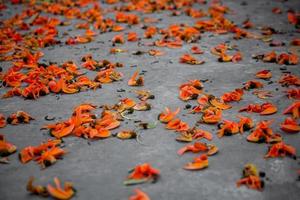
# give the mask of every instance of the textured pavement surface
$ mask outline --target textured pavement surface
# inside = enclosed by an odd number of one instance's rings
[[[0,166],[0,199],[42,199],[28,193],[25,187],[29,176],[35,176],[38,183],[45,184],[52,182],[54,176],[73,182],[77,191],[75,199],[109,199],[114,200],[127,199],[135,187],[122,185],[128,170],[140,163],[148,162],[161,171],[161,177],[155,184],[147,183],[136,186],[148,193],[153,200],[189,200],[200,199],[231,200],[246,199],[251,200],[276,199],[298,199],[300,195],[300,183],[297,179],[297,171],[300,167],[300,161],[289,158],[263,159],[269,145],[246,142],[247,133],[219,139],[216,135],[217,126],[201,125],[200,127],[213,133],[214,137],[213,142],[220,150],[217,155],[210,157],[210,167],[204,170],[192,172],[183,170],[182,166],[196,156],[190,153],[180,157],[175,153],[183,144],[175,141],[176,133],[165,129],[163,124],[158,122],[156,128],[143,131],[141,140],[146,145],[142,145],[133,140],[122,141],[116,138],[111,138],[89,142],[84,139],[73,137],[64,138],[65,149],[69,152],[54,165],[42,170],[34,161],[24,165],[19,162],[17,153],[10,156],[10,164]],[[96,35],[94,42],[70,46],[60,45],[43,49],[44,55],[41,61],[62,63],[68,60],[73,60],[80,66],[82,56],[89,53],[97,60],[104,59],[121,62],[125,67],[119,69],[124,75],[123,81],[103,85],[101,89],[86,91],[71,95],[48,95],[35,100],[25,100],[19,97],[0,99],[0,112],[7,115],[20,109],[28,112],[36,119],[29,124],[14,126],[7,126],[0,130],[8,140],[16,145],[19,150],[30,145],[37,145],[50,138],[48,131],[40,131],[41,126],[50,123],[44,120],[44,116],[56,117],[56,121],[67,119],[71,114],[74,107],[86,101],[98,105],[117,103],[121,98],[128,97],[135,98],[134,88],[127,86],[127,81],[136,69],[144,70],[145,86],[141,88],[150,89],[156,98],[149,101],[152,105],[152,111],[136,112],[129,117],[151,122],[157,121],[157,116],[166,106],[174,109],[179,106],[181,110],[179,117],[192,126],[201,116],[190,114],[184,108],[186,104],[178,98],[178,86],[191,79],[209,79],[204,84],[204,90],[217,96],[241,86],[243,82],[255,78],[255,73],[262,69],[269,69],[273,72],[272,84],[265,84],[265,90],[272,90],[274,97],[267,100],[278,106],[278,113],[270,116],[260,116],[254,113],[245,115],[250,116],[257,122],[263,119],[274,119],[273,130],[282,134],[285,142],[297,148],[298,156],[300,151],[300,134],[286,134],[280,130],[279,125],[285,118],[281,112],[293,101],[287,99],[282,91],[286,90],[276,82],[282,73],[279,65],[255,60],[250,57],[254,54],[263,53],[271,51],[286,52],[290,50],[291,46],[271,47],[262,41],[250,39],[232,40],[232,34],[218,35],[211,33],[204,33],[197,44],[205,53],[195,57],[205,60],[206,64],[193,66],[179,63],[179,57],[196,44],[184,44],[182,48],[176,49],[160,48],[167,54],[159,57],[152,57],[147,54],[133,55],[136,50],[147,51],[153,47],[127,42],[119,47],[129,52],[109,55],[112,37],[117,34],[112,32]],[[293,8],[300,8],[300,1],[272,1],[268,0],[252,1],[240,1],[229,0],[223,2],[234,11],[226,16],[239,25],[248,18],[256,25],[253,31],[259,32],[258,27],[270,26],[285,33],[272,35],[273,39],[289,43],[292,39],[300,36],[292,25],[287,22],[286,12],[280,15],[272,13],[272,7],[279,7],[284,11]],[[236,188],[236,181],[240,178],[243,166],[249,162],[256,164],[260,170],[266,172],[265,188],[261,193],[244,187]],[[227,41],[238,48],[243,53],[243,61],[236,63],[220,63],[210,52],[210,48]],[[184,15],[170,17],[170,11],[146,15],[150,17],[163,18],[156,26],[162,29],[173,23],[183,23],[192,24],[193,19]],[[250,92],[246,92],[241,102],[232,103],[233,108],[223,113],[223,119],[236,120],[237,110],[250,103],[264,103]],[[1,12],[1,20],[18,12],[23,6],[15,5]],[[126,120],[116,131],[135,127],[133,121]],[[69,31],[69,35],[77,35],[80,31],[71,26],[69,27],[60,27],[62,31]],[[287,66],[288,71],[300,76],[299,65]],[[143,31],[138,24],[130,29],[142,36]],[[10,66],[10,62],[1,62],[0,64],[4,71]],[[1,87],[0,94],[4,94],[7,89]],[[154,40],[141,39],[143,44]],[[195,100],[188,103],[196,106]],[[127,92],[116,92],[121,88]],[[96,72],[87,72],[92,76]],[[294,50],[299,54],[299,48]],[[100,109],[96,111],[100,115]]]

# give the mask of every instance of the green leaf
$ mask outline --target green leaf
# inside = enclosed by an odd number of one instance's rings
[[[123,182],[124,185],[134,185],[144,183],[148,181],[150,179],[145,178],[143,179],[129,179]]]
[[[156,128],[157,124],[157,122],[149,122],[147,126],[148,129],[151,129]]]

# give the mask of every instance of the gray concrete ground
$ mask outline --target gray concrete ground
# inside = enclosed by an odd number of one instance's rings
[[[216,199],[229,200],[246,199],[250,200],[273,199],[300,199],[300,183],[297,179],[300,161],[289,158],[264,160],[263,156],[268,149],[268,145],[250,143],[246,141],[247,134],[220,138],[216,138],[216,126],[204,125],[199,126],[214,133],[213,141],[221,151],[216,155],[209,158],[210,166],[204,170],[192,172],[183,170],[182,166],[196,156],[190,153],[180,158],[175,152],[185,144],[175,142],[175,133],[164,129],[163,124],[158,123],[156,128],[143,131],[141,140],[147,145],[142,145],[133,140],[122,141],[114,138],[89,142],[84,139],[73,137],[65,138],[65,149],[69,152],[54,165],[42,170],[34,161],[24,165],[19,162],[17,153],[10,156],[10,164],[0,164],[0,199],[39,199],[40,197],[30,195],[25,188],[29,176],[35,176],[37,183],[46,184],[52,181],[54,176],[74,182],[77,192],[74,199],[127,199],[135,187],[123,186],[122,181],[126,178],[128,170],[137,164],[148,162],[161,171],[161,177],[156,184],[147,183],[136,186],[148,193],[153,200],[173,200]],[[94,42],[81,45],[48,47],[42,50],[45,54],[41,61],[61,63],[70,59],[80,65],[82,56],[88,53],[92,54],[96,60],[105,59],[124,63],[125,67],[118,70],[124,73],[123,81],[106,85],[95,91],[86,91],[71,95],[60,95],[59,99],[53,94],[34,100],[27,100],[17,97],[0,100],[0,112],[6,115],[18,110],[28,111],[36,119],[29,124],[14,126],[9,125],[0,130],[8,140],[18,146],[19,150],[30,145],[37,145],[51,137],[46,131],[40,131],[41,127],[50,122],[43,120],[46,115],[54,117],[58,120],[67,119],[75,106],[85,102],[89,102],[97,105],[117,103],[121,97],[135,97],[132,87],[127,86],[127,80],[136,69],[145,70],[145,88],[151,90],[156,98],[149,101],[153,106],[152,111],[136,112],[131,117],[153,122],[157,120],[157,116],[166,106],[171,108],[182,107],[180,118],[192,125],[199,119],[199,115],[188,114],[188,110],[182,109],[187,105],[178,98],[178,86],[189,79],[209,79],[204,84],[205,90],[217,96],[241,86],[243,82],[254,78],[256,71],[269,68],[273,73],[272,84],[266,84],[265,89],[273,92],[274,96],[268,100],[277,105],[279,110],[277,114],[263,117],[256,114],[244,114],[252,117],[256,123],[263,119],[274,119],[273,129],[282,134],[286,143],[295,146],[300,151],[300,134],[286,134],[280,130],[279,125],[285,117],[281,112],[293,101],[287,99],[283,93],[285,89],[276,83],[282,73],[279,65],[253,60],[250,55],[270,51],[285,52],[291,49],[289,45],[281,47],[270,47],[264,42],[252,39],[232,40],[232,34],[222,35],[215,35],[211,33],[204,33],[198,44],[206,53],[195,57],[206,60],[205,65],[193,66],[178,63],[179,58],[183,53],[187,53],[193,44],[184,44],[183,48],[175,49],[161,48],[167,55],[160,57],[152,57],[147,54],[138,56],[131,53],[138,50],[145,51],[153,47],[141,46],[128,42],[120,47],[129,51],[114,55],[108,53],[111,47],[110,41],[115,32],[97,35]],[[287,43],[300,35],[287,21],[286,10],[300,8],[300,1],[273,1],[269,0],[247,1],[246,5],[240,1],[229,0],[224,2],[235,12],[227,16],[237,24],[241,24],[248,16],[255,25],[254,31],[259,31],[256,27],[269,26],[286,33],[272,35],[274,39]],[[267,176],[264,190],[260,192],[241,187],[236,188],[236,181],[240,178],[243,166],[249,162],[256,164]],[[244,56],[242,61],[236,64],[230,63],[220,63],[209,51],[211,47],[226,41],[236,44]],[[237,120],[236,116],[239,108],[250,103],[264,103],[248,91],[241,102],[232,104],[233,108],[224,112],[223,119]],[[156,25],[161,28],[173,23],[193,23],[192,19],[184,15],[172,17],[169,12],[160,12],[148,16],[164,19]],[[1,20],[18,12],[21,6],[10,6],[8,10],[2,11]],[[122,129],[135,127],[133,121],[125,121],[115,132]],[[294,74],[300,75],[299,65],[285,67]],[[279,16],[271,12],[273,7],[279,7],[285,12]],[[143,31],[138,24],[131,29],[142,35]],[[10,62],[2,62],[1,66],[6,69],[10,66]],[[73,27],[69,35],[75,35],[80,32]],[[122,94],[116,91],[121,88],[126,89]],[[1,88],[0,93],[3,94],[7,89]],[[154,40],[142,39],[143,43]],[[196,105],[194,100],[189,104]],[[129,67],[137,64],[137,68]],[[87,72],[94,76],[95,72]]]

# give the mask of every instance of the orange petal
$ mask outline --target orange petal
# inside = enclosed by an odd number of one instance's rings
[[[261,111],[263,112],[260,112],[260,115],[269,115],[273,114],[277,112],[277,109],[274,105],[270,104],[271,105],[267,105],[269,106]],[[263,109],[263,104],[262,107]]]
[[[129,200],[150,200],[150,198],[146,193],[139,189],[136,189],[134,190],[136,194],[129,197]]]
[[[66,200],[70,199],[74,195],[74,191],[70,183],[67,186],[67,183],[65,187],[63,190],[60,186],[59,181],[56,177],[54,180],[56,184],[56,187],[53,187],[53,186],[49,184],[47,187],[47,190],[51,196],[57,199],[62,200]]]
[[[74,123],[70,123],[70,124],[65,126],[64,128],[57,130],[53,130],[52,129],[51,134],[54,136],[59,139],[68,135],[71,134],[71,133],[73,130],[75,126]]]

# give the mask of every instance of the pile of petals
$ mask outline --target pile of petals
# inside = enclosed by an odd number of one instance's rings
[[[240,120],[238,123],[233,121],[225,120],[223,120],[223,122],[219,124],[218,125],[219,129],[217,135],[220,138],[224,136],[228,136],[236,134],[240,132],[241,134],[245,131],[252,129],[254,126],[254,124],[251,118],[240,116],[239,115]]]
[[[177,132],[186,131],[189,129],[189,125],[178,118],[175,118],[178,113],[179,113],[180,109],[178,107],[176,111],[172,112],[169,108],[165,108],[165,112],[160,113],[158,117],[158,118],[162,123],[166,123],[166,124],[165,128],[170,130],[179,131]]]
[[[215,124],[219,122],[220,120],[221,122],[222,116],[222,110],[219,109],[215,107],[211,106],[212,107],[209,107],[203,111],[202,116],[200,120],[200,122],[202,122],[208,124]]]
[[[254,59],[259,59],[263,61],[264,62],[274,62],[281,65],[285,64],[286,65],[297,65],[299,62],[299,58],[296,54],[290,53],[282,53],[278,55],[273,51],[264,54],[258,55],[253,56]]]
[[[208,101],[211,106],[221,110],[226,110],[231,108],[232,106],[223,101],[223,100],[212,95],[209,95],[208,97]]]
[[[103,83],[104,84],[113,82],[122,80],[123,74],[119,72],[112,68],[107,68],[109,69],[105,69],[98,72],[94,80],[97,82]]]
[[[209,99],[207,95],[200,95],[202,96],[198,97],[197,101],[198,105],[193,107],[192,111],[190,112],[193,113],[198,113],[202,112],[205,108],[209,107],[209,101],[208,101]]]
[[[200,80],[191,80],[188,82],[184,83],[180,85],[179,90],[180,90],[179,94],[179,98],[184,101],[191,100],[191,99],[195,99],[199,96],[198,95],[202,93],[203,85]]]
[[[134,1],[105,0],[105,4],[113,4],[103,6],[94,0],[67,1],[37,1],[11,0],[11,4],[23,4],[25,10],[8,19],[1,20],[0,37],[1,41],[0,54],[0,61],[12,61],[12,65],[4,72],[0,71],[0,81],[5,88],[4,98],[15,96],[20,96],[26,99],[35,99],[51,93],[60,94],[73,94],[89,89],[95,90],[104,84],[122,80],[124,75],[116,69],[124,66],[120,62],[113,63],[107,60],[96,60],[89,54],[82,58],[81,66],[90,73],[97,73],[93,79],[85,75],[73,61],[68,61],[60,65],[53,63],[46,64],[41,62],[43,55],[42,48],[59,44],[74,45],[92,42],[100,34],[108,32],[117,32],[111,36],[112,47],[109,52],[115,56],[120,53],[129,51],[118,47],[128,42],[137,42],[137,46],[165,47],[173,49],[182,47],[187,43],[198,43],[203,33],[223,34],[232,33],[234,39],[249,38],[263,40],[278,32],[270,26],[262,28],[262,37],[244,30],[252,28],[254,24],[248,19],[239,26],[225,16],[232,11],[218,0],[210,2],[207,11],[194,8],[194,4],[206,4],[205,0],[192,1],[188,0],[168,1],[156,1],[150,0]],[[165,124],[165,128],[176,131],[176,140],[182,142],[195,142],[179,149],[177,153],[181,156],[187,152],[200,153],[193,161],[183,167],[187,170],[198,170],[207,168],[209,164],[208,157],[217,153],[219,149],[214,145],[198,141],[204,139],[211,141],[213,137],[211,133],[197,127],[200,123],[213,124],[218,124],[217,137],[242,133],[251,129],[256,125],[250,117],[238,116],[238,122],[221,119],[224,111],[233,107],[229,103],[242,101],[245,90],[264,88],[264,83],[257,80],[249,80],[240,88],[225,93],[219,98],[203,92],[203,83],[199,80],[191,80],[179,86],[179,98],[184,101],[197,100],[198,105],[194,107],[190,113],[202,113],[201,117],[194,127],[178,118],[179,108],[173,111],[168,108],[158,116],[159,120]],[[135,110],[140,111],[151,110],[151,105],[145,101],[154,98],[150,91],[140,90],[136,92],[140,103],[128,98],[123,98],[116,104],[111,106],[107,105],[102,106],[103,110],[99,118],[95,113],[96,106],[91,104],[82,104],[74,108],[70,118],[56,123],[44,126],[57,140],[50,140],[38,146],[28,146],[20,151],[20,159],[23,164],[35,159],[43,168],[53,164],[66,153],[61,147],[61,137],[74,136],[92,139],[101,138],[107,138],[113,135],[120,139],[138,138],[136,130],[122,130],[115,134],[111,134],[111,130],[119,127],[123,119],[129,119],[125,114],[131,114]],[[287,156],[296,157],[296,148],[286,144],[282,140],[281,135],[273,133],[270,127],[272,121],[263,120],[257,123],[255,128],[247,137],[248,142],[264,142],[272,144],[265,158]],[[57,199],[71,199],[75,193],[72,183],[68,182],[62,187],[58,178],[54,178],[55,186],[33,186],[33,178],[28,181],[27,190],[34,194],[53,197]],[[296,99],[283,113],[293,115],[284,120],[280,126],[283,131],[290,133],[296,133],[300,131],[298,120],[300,116],[300,93],[298,88],[290,88],[285,92],[289,99]],[[155,169],[148,162],[134,167],[124,184],[129,185],[152,181],[156,181],[160,174],[159,170]],[[211,48],[211,53],[217,57],[219,62],[240,62],[243,58],[242,53],[238,50],[236,45],[230,45],[225,42]],[[175,23],[163,28],[157,24],[160,19],[138,16],[138,14],[158,12],[167,11],[173,16],[184,14],[193,20],[191,25]],[[285,65],[298,65],[299,57],[294,53],[277,53],[273,51],[260,55],[253,56],[254,59]],[[242,179],[237,182],[237,186],[244,185],[252,189],[262,190],[264,183],[260,178],[257,168],[251,164],[247,164],[244,169]],[[33,119],[29,114],[22,111],[18,111],[7,118],[0,113],[0,128],[5,127],[6,123],[13,124],[28,123]],[[277,112],[277,107],[269,102],[261,104],[250,104],[239,111],[255,112],[261,115],[270,115]],[[291,86],[300,87],[300,78],[290,73],[284,73],[277,83],[285,87]],[[0,156],[5,156],[16,152],[16,146],[4,140],[4,136],[0,135]],[[61,34],[59,26],[73,26],[73,19],[76,20],[75,28],[84,29],[84,33],[73,37],[66,32]],[[144,78],[137,69],[126,83],[130,86],[144,86]],[[179,58],[179,62],[194,65],[199,65],[205,63],[186,52]],[[288,22],[298,28],[300,23],[299,13],[288,9],[287,14]],[[266,81],[273,77],[270,70],[264,69],[256,72],[255,77]],[[131,196],[129,200],[150,200],[149,196],[141,190],[135,189],[136,195]],[[134,56],[147,52],[150,56],[160,56],[165,54],[162,50],[151,49],[144,52],[139,50]],[[251,93],[262,99],[273,96],[268,91],[256,90]],[[137,28],[145,29],[140,37],[136,32],[127,32],[131,27],[138,24]],[[202,54],[204,53],[197,45],[188,50],[192,54]],[[291,40],[290,45],[299,46],[300,42],[299,37]],[[269,46],[284,46],[283,42],[272,41]],[[278,14],[282,12],[281,8],[275,8],[271,11]],[[0,10],[8,8],[4,3],[0,3]],[[142,42],[151,39],[155,39],[147,44]]]
[[[46,125],[46,126],[42,127],[50,130],[51,135],[59,139],[70,135],[74,135],[78,137],[91,138],[105,138],[110,137],[111,134],[109,130],[113,129],[119,126],[120,124],[115,113],[107,111],[103,111],[101,118],[97,119],[92,111],[97,107],[91,104],[81,104],[74,109],[71,117],[67,120],[53,124]]]
[[[270,158],[281,157],[290,156],[294,158],[296,158],[296,148],[290,145],[288,145],[283,142],[279,142],[275,144],[274,144],[270,147],[268,152],[265,156],[265,158]]]
[[[199,129],[193,128],[189,128],[189,125],[177,118],[175,118],[176,116],[179,112],[179,107],[176,111],[172,112],[169,108],[166,108],[166,111],[161,113],[158,117],[161,122],[163,123],[167,123],[166,128],[169,129],[175,130],[180,133],[176,140],[182,142],[190,142],[194,140],[195,139],[200,139],[204,138],[208,140],[212,140],[212,134],[206,131]],[[217,153],[218,149],[215,145],[202,143],[200,142],[196,142],[192,145],[188,145],[184,147],[181,148],[178,152],[179,155],[181,155],[188,151],[192,151],[193,153],[204,152],[207,154],[204,154],[199,157],[195,158],[193,163],[188,163],[184,168],[184,169],[189,170],[197,170],[202,169],[208,167],[208,160],[207,155],[213,155]]]
[[[249,104],[249,105],[244,107],[239,110],[239,112],[244,112],[244,111],[248,112],[252,112],[259,113],[261,115],[271,115],[277,112],[277,107],[271,103],[267,102],[260,105],[261,104]]]
[[[180,142],[192,142],[194,140],[198,140],[205,139],[209,141],[211,141],[213,137],[211,133],[207,131],[198,128],[192,127],[194,128],[189,128],[188,130],[179,132],[179,136],[176,137],[176,140]]]
[[[17,149],[18,148],[14,145],[6,141],[3,135],[0,134],[0,157],[10,156],[8,155],[15,153]]]
[[[114,63],[111,62],[107,60],[97,61],[93,59],[92,55],[88,54],[86,55],[84,55],[81,60],[84,63],[80,64],[85,68],[89,70],[95,71],[99,71],[107,69],[113,69],[117,67],[119,68],[123,67],[123,64],[118,62]]]
[[[31,193],[32,194],[38,195],[43,197],[47,197],[50,196],[56,199],[61,200],[66,200],[70,199],[74,196],[76,191],[73,186],[73,183],[69,182],[65,182],[63,188],[62,186],[59,179],[56,177],[54,178],[54,182],[55,186],[53,186],[50,184],[47,185],[47,187],[40,185],[33,185],[34,179],[35,178],[31,177],[28,182],[27,185],[27,191]]]
[[[212,144],[208,144],[200,142],[195,142],[195,143],[191,145],[187,145],[181,148],[177,151],[177,154],[181,156],[182,155],[187,152],[197,153],[201,152],[205,152],[209,156],[216,154],[218,152],[218,148],[214,145]]]
[[[42,129],[50,129],[50,134],[58,139],[71,135],[79,137],[87,138],[92,139],[102,139],[110,137],[112,135],[110,131],[120,126],[121,122],[124,118],[128,119],[125,114],[131,113],[135,110],[140,111],[146,111],[151,109],[151,105],[145,100],[137,103],[133,100],[129,98],[125,98],[120,100],[118,104],[112,105],[102,105],[103,110],[100,117],[97,118],[93,112],[96,108],[96,106],[91,104],[82,104],[74,108],[73,113],[69,119],[59,122],[53,124],[49,124],[42,127]],[[128,139],[136,137],[136,132],[129,130],[124,130],[115,135],[121,139]],[[151,93],[143,91],[140,95],[142,94],[144,95],[139,97],[145,99],[151,98]]]
[[[274,134],[272,128],[271,130],[270,126],[272,122],[273,121],[269,121],[265,120],[258,123],[253,131],[247,136],[247,140],[250,142],[259,143],[263,142],[270,143],[274,143],[282,141],[282,139],[281,135],[277,134]]]
[[[223,120],[223,122],[219,124],[219,127],[218,134],[217,134],[219,138],[224,136],[225,135],[233,135],[238,133],[239,131],[239,124],[235,122],[227,120]]]
[[[237,183],[236,183],[239,188],[242,185],[244,185],[251,189],[257,190],[261,191],[263,189],[264,185],[264,183],[259,176],[259,173],[256,166],[252,164],[246,164],[243,170],[243,176],[239,181],[238,179]]]
[[[159,177],[160,173],[160,171],[159,170],[154,168],[148,163],[145,163],[135,166],[135,168],[131,170],[129,175],[125,181],[124,182],[125,185],[130,185],[143,183],[151,181],[152,182],[156,182]]]
[[[8,117],[6,121],[7,121],[8,124],[17,125],[21,123],[28,123],[35,118],[32,117],[27,113],[23,111],[17,111],[17,112],[12,114]]]
[[[253,120],[251,118],[242,116],[237,116],[241,119],[240,120],[238,124],[240,133],[242,134],[245,131],[252,129],[254,126]]]
[[[174,130],[179,132],[183,131],[187,131],[189,129],[189,125],[185,122],[184,123],[181,119],[177,118],[174,118],[176,119],[173,119],[166,124],[165,128],[170,130]]]
[[[66,153],[63,149],[59,147],[61,144],[61,140],[50,140],[44,143],[43,143],[38,146],[30,146],[26,147],[20,151],[19,156],[20,160],[23,164],[27,163],[32,160],[34,160],[39,164],[40,164],[42,168],[52,165],[60,158]]]
[[[59,93],[72,94],[87,89],[95,89],[101,87],[100,81],[98,75],[95,79],[95,81],[90,80],[87,76],[85,76],[79,72],[77,66],[72,62],[66,62],[59,66],[55,64],[48,65],[44,64],[37,63],[37,60],[34,60],[30,67],[25,61],[19,61],[14,68],[11,68],[0,78],[4,86],[11,88],[3,96],[3,98],[6,98],[14,96],[21,96],[27,99],[36,99],[42,96],[49,94],[50,92],[55,93]],[[28,61],[32,55],[29,52],[27,56],[26,54],[23,59],[24,60]],[[26,73],[22,73],[22,69],[27,69]]]
[[[242,60],[242,54],[239,52],[237,52],[233,55],[229,55],[228,56],[227,51],[229,48],[226,44],[222,43],[212,48],[211,49],[211,53],[214,55],[218,56],[218,61],[221,62],[234,62],[234,63],[238,62]]]
[[[230,102],[237,101],[237,102],[241,100],[243,96],[244,92],[243,89],[237,88],[239,89],[236,89],[233,91],[225,93],[221,96],[221,98],[225,103]]]
[[[289,90],[285,91],[288,98],[291,99],[291,98],[295,99],[300,100],[300,88],[290,88],[292,89],[287,89]]]
[[[206,115],[207,113],[209,116],[212,110],[214,113],[218,113],[217,117],[219,121],[221,118],[222,110],[226,110],[231,108],[231,106],[229,105],[224,101],[220,98],[218,98],[212,95],[208,95],[206,94],[204,95],[203,95],[197,99],[197,103],[200,105],[194,107],[192,111],[192,113],[199,113],[201,112]],[[210,122],[205,122],[205,119],[204,121],[205,123],[209,123]],[[212,122],[215,123],[217,122]]]
[[[246,81],[248,82],[244,83],[244,87],[242,87],[246,90],[255,89],[263,88],[264,84],[259,81],[255,80],[249,80],[251,81]]]
[[[180,63],[184,63],[192,65],[199,65],[205,63],[205,61],[200,61],[195,58],[189,54],[185,54],[181,56],[180,59]]]
[[[298,76],[291,74],[283,74],[279,80],[278,82],[283,86],[288,86],[292,85],[296,86],[300,86],[300,78]]]

